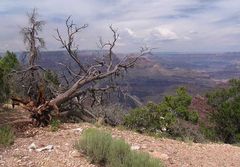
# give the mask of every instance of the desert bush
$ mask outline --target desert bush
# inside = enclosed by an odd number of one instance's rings
[[[215,109],[215,112],[210,113],[210,121],[214,124],[212,128],[213,128],[218,138],[223,141],[227,143],[233,143],[240,142],[239,137],[238,137],[240,133],[240,102],[239,104],[240,98],[240,80],[232,80],[228,83],[230,84],[228,88],[221,89],[207,94],[208,99],[208,103]]]
[[[113,167],[125,167],[129,163],[128,159],[129,161],[131,154],[130,146],[122,140],[121,140],[115,139],[117,140],[112,140],[111,145],[110,144],[107,160],[108,158],[108,163],[107,161],[108,166]]]
[[[50,128],[52,132],[58,131],[59,127],[60,127],[61,121],[57,119],[52,119],[50,122]]]
[[[170,136],[171,137],[175,139],[179,139],[183,141],[191,140],[189,141],[191,141],[200,143],[205,142],[206,139],[201,130],[200,130],[198,125],[194,125],[190,122],[181,119],[177,119],[176,123],[173,125],[169,127],[169,129],[168,133]]]
[[[160,160],[153,158],[150,157],[149,154],[145,153],[138,152],[134,151],[132,151],[130,157],[129,155],[128,163],[127,167],[161,167],[163,166],[161,162],[160,161]]]
[[[147,153],[140,153],[133,151],[131,151],[130,146],[122,140],[117,139],[113,139],[110,134],[96,129],[88,129],[83,132],[83,134],[80,139],[76,144],[76,148],[84,153],[89,156],[92,162],[97,163],[103,166],[116,167],[161,167],[162,165],[160,161],[150,157]]]
[[[112,141],[112,139],[111,135],[105,132],[100,131],[96,129],[89,129],[85,130],[80,140],[78,141],[77,146],[78,149],[83,151],[87,156],[89,156],[92,162],[100,164],[105,164],[107,161],[107,156],[109,151],[109,147]]]
[[[125,124],[128,128],[135,129],[139,131],[153,132],[162,131],[162,132],[169,131],[171,126],[172,128],[178,119],[181,119],[189,122],[195,124],[198,122],[198,117],[199,119],[198,113],[195,111],[191,111],[189,110],[189,106],[191,103],[191,96],[187,94],[186,89],[182,88],[178,88],[175,96],[166,96],[165,98],[161,103],[157,104],[154,103],[150,103],[143,107],[132,110],[125,118]]]
[[[9,146],[14,143],[14,133],[11,127],[9,126],[4,126],[0,127],[0,147],[1,145],[7,147],[5,146]]]

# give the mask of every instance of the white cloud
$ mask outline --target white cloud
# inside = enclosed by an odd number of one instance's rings
[[[153,30],[151,30],[150,34],[151,36],[160,40],[177,40],[179,38],[177,34],[171,30],[167,28],[159,27],[154,28]]]
[[[125,28],[125,29],[130,36],[133,37],[137,37],[137,36],[133,30],[129,28]]]
[[[43,35],[45,38],[48,46],[48,50],[60,48],[58,44],[52,37],[55,33],[54,29],[59,26],[61,30],[64,30],[64,20],[68,15],[72,15],[77,24],[89,23],[89,27],[81,33],[79,41],[81,49],[95,49],[98,38],[100,36],[107,40],[113,37],[107,26],[112,25],[119,29],[120,38],[118,46],[119,51],[124,51],[135,50],[146,43],[149,45],[161,45],[162,51],[179,51],[183,50],[194,51],[218,51],[233,50],[233,47],[228,47],[224,41],[230,41],[236,46],[240,43],[240,39],[233,36],[232,34],[239,34],[239,17],[236,17],[240,10],[240,0],[216,0],[212,1],[192,0],[140,0],[136,1],[128,0],[87,0],[43,0],[39,1],[35,0],[0,0],[0,22],[2,23],[0,29],[0,51],[5,49],[14,50],[22,50],[24,49],[19,32],[19,27],[23,27],[26,23],[26,17],[25,13],[30,11],[32,8],[37,7],[42,19],[47,21]],[[198,42],[198,46],[193,44]],[[83,37],[86,40],[82,41]]]

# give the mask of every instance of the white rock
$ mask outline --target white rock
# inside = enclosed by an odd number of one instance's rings
[[[166,131],[166,127],[164,127],[161,129],[164,133]]]
[[[142,145],[141,148],[143,149],[147,149],[147,146],[146,145]]]
[[[154,155],[159,158],[163,160],[168,160],[169,158],[170,157],[166,154],[162,154],[158,152],[155,152]]]
[[[74,157],[79,157],[80,156],[79,152],[74,150],[75,151],[70,152],[71,156]]]
[[[139,150],[140,148],[140,146],[136,145],[132,145],[131,148],[131,150]]]
[[[166,154],[161,154],[160,158],[161,156],[161,159],[166,160],[170,159],[168,158],[170,157]]]
[[[32,144],[28,146],[29,151],[31,152],[31,151],[36,149],[38,147],[34,144],[36,143],[32,143]]]
[[[80,133],[84,130],[81,128],[77,128],[72,130],[75,132]]]
[[[36,150],[37,152],[41,152],[46,150],[50,151],[55,147],[52,145],[48,145],[48,146],[37,149]]]

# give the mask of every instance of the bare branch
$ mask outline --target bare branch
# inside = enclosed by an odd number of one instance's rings
[[[66,49],[69,55],[78,65],[83,72],[86,73],[86,71],[84,67],[80,61],[78,57],[78,52],[77,54],[78,48],[74,43],[75,37],[75,36],[78,33],[82,30],[88,27],[87,23],[79,27],[70,20],[71,18],[71,16],[70,16],[66,19],[65,26],[66,24],[67,34],[66,40],[65,38],[64,40],[58,29],[56,30],[57,32],[57,37],[55,37],[56,40],[60,42],[62,46],[61,47]]]

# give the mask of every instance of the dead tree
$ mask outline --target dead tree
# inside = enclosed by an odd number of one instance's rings
[[[38,37],[40,31],[41,33],[42,29],[42,28],[45,23],[44,21],[40,20],[38,20],[38,14],[36,9],[33,9],[32,13],[28,14],[29,22],[29,26],[27,27],[22,28],[21,32],[23,36],[23,40],[27,47],[27,49],[29,56],[28,55],[29,66],[32,67],[34,66],[39,56],[39,51],[40,49],[45,47],[45,43],[43,39],[44,38]]]
[[[17,71],[16,73],[18,74],[19,78],[18,82],[25,86],[21,88],[25,89],[25,92],[29,98],[39,104],[41,103],[42,99],[38,99],[38,98],[40,91],[35,91],[42,88],[40,87],[45,84],[44,83],[42,74],[43,75],[42,71],[44,71],[44,69],[40,66],[36,64],[40,54],[40,49],[45,47],[45,44],[44,39],[39,36],[39,34],[42,30],[43,26],[46,23],[43,21],[38,19],[39,15],[36,9],[33,9],[32,13],[28,13],[28,26],[22,28],[20,33],[21,33],[23,37],[23,41],[26,46],[28,63],[23,71]]]
[[[119,76],[121,75],[130,68],[134,66],[138,59],[142,56],[149,53],[149,50],[146,48],[142,48],[140,54],[132,57],[127,56],[121,59],[116,59],[116,55],[114,54],[114,50],[117,41],[119,37],[118,31],[111,26],[110,25],[110,29],[113,35],[112,41],[103,42],[102,38],[100,41],[100,48],[105,49],[102,56],[96,58],[94,63],[88,64],[83,63],[81,59],[78,54],[78,47],[75,42],[75,39],[80,32],[85,29],[88,25],[79,26],[75,25],[69,16],[65,23],[66,27],[66,32],[67,36],[63,37],[59,30],[57,28],[57,36],[54,38],[61,43],[62,48],[65,48],[68,54],[77,66],[79,68],[72,69],[72,67],[66,64],[61,63],[60,65],[64,66],[68,72],[69,76],[63,76],[66,81],[65,87],[62,92],[58,92],[54,97],[39,104],[34,106],[29,107],[29,111],[32,113],[32,117],[37,123],[37,125],[42,125],[47,124],[50,119],[51,119],[52,111],[55,111],[56,115],[61,115],[60,110],[61,106],[66,102],[71,101],[85,112],[88,116],[93,117],[95,116],[83,105],[90,99],[88,98],[92,99],[92,105],[95,103],[101,102],[101,95],[111,89],[115,88],[114,82],[107,82],[110,84],[101,84],[101,82],[108,80],[113,81]],[[30,68],[37,65],[34,64],[35,56],[32,56],[35,51],[30,49],[30,57],[31,61],[29,62]],[[37,38],[38,42],[40,40]]]

